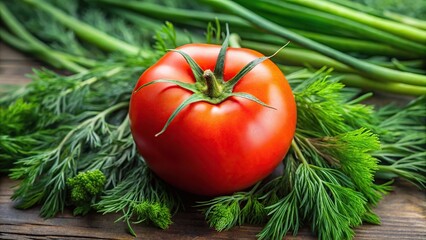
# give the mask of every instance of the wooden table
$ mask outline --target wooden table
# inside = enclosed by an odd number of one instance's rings
[[[134,239],[128,234],[125,223],[113,223],[118,215],[103,215],[92,213],[84,217],[73,217],[69,209],[52,219],[43,219],[38,216],[39,206],[28,210],[18,210],[13,207],[13,202],[9,199],[13,192],[12,188],[17,182],[9,179],[3,175],[0,179],[0,239]],[[426,240],[426,194],[402,181],[397,181],[393,192],[386,196],[375,210],[382,220],[382,225],[364,225],[356,229],[356,239],[407,239],[412,240],[419,239]],[[233,228],[229,231],[219,233],[209,228],[204,219],[204,215],[189,207],[186,211],[178,214],[173,218],[173,223],[169,229],[162,230],[146,225],[134,226],[139,239],[255,239],[256,234],[261,230],[260,226],[247,225]],[[17,52],[0,42],[0,83],[17,84],[25,84],[30,80],[23,75],[31,72],[31,68],[42,66],[38,61]],[[315,239],[308,229],[302,229],[297,237],[290,236],[286,239]]]

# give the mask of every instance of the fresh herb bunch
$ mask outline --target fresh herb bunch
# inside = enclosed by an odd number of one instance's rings
[[[130,224],[130,218],[135,218],[140,222],[151,219],[154,224],[166,229],[171,222],[171,215],[180,207],[180,200],[173,192],[151,173],[144,162],[138,155],[130,132],[127,114],[129,98],[135,83],[141,73],[155,62],[164,52],[150,48],[143,48],[144,54],[150,54],[151,59],[140,55],[128,56],[117,53],[102,53],[95,56],[80,55],[85,59],[96,63],[90,71],[82,70],[77,74],[66,76],[44,69],[35,71],[32,77],[33,81],[23,88],[0,99],[0,112],[8,124],[2,125],[1,144],[2,170],[10,170],[10,178],[15,179],[22,179],[12,198],[19,201],[18,208],[28,208],[36,204],[42,204],[41,217],[52,217],[64,210],[65,205],[74,205],[74,214],[85,214],[94,206],[98,212],[120,212],[127,211],[120,219]],[[85,47],[88,43],[82,43],[74,37],[65,40],[59,37],[44,47],[53,46],[54,51],[69,54],[75,54],[73,46],[79,46],[89,52],[97,46]],[[24,31],[29,38],[22,39],[32,45],[36,38],[30,33],[38,27],[25,28],[16,18],[12,18],[15,28]],[[39,12],[35,18],[51,19],[44,21],[45,27],[51,26],[55,29],[59,29],[58,21],[53,21],[49,15]],[[91,10],[96,15],[91,18],[110,28],[106,18]],[[164,45],[170,41],[162,39],[165,29],[159,29],[157,37]],[[60,46],[58,42],[74,41],[74,44]],[[146,188],[140,188],[143,183],[134,185],[137,180],[146,183]],[[34,19],[27,19],[29,25],[37,23]],[[122,30],[115,35],[125,35]],[[129,36],[133,33],[125,27]],[[51,37],[39,32],[43,37]],[[91,193],[84,197],[84,192]],[[3,11],[9,10],[3,6]],[[130,190],[129,185],[135,187]]]
[[[0,31],[0,37],[16,40],[17,48],[36,54],[47,62],[77,73],[68,77],[45,69],[34,71],[33,81],[24,88],[0,98],[0,116],[3,121],[0,127],[0,153],[2,170],[9,170],[12,178],[22,180],[13,197],[19,202],[18,207],[27,208],[37,204],[42,205],[41,213],[42,217],[52,217],[69,205],[75,206],[75,213],[86,213],[91,208],[102,213],[122,212],[120,220],[127,222],[131,231],[131,223],[147,221],[163,229],[171,225],[171,215],[179,210],[181,204],[178,194],[154,175],[137,152],[131,136],[127,114],[129,96],[139,75],[169,49],[196,38],[197,34],[186,34],[169,24],[157,29],[154,42],[147,43],[146,36],[138,30],[136,22],[146,20],[135,15],[118,21],[90,8],[83,15],[80,6],[53,0],[57,8],[47,11],[39,11],[35,14],[11,14],[9,9],[19,12],[31,9],[28,5],[7,6],[0,2],[0,9],[10,32]],[[220,231],[245,223],[266,224],[258,238],[281,238],[289,232],[296,234],[301,226],[310,224],[313,231],[322,239],[351,239],[354,233],[352,229],[364,222],[379,223],[379,218],[371,211],[383,195],[390,190],[389,184],[377,185],[373,176],[390,179],[400,176],[425,189],[426,167],[424,162],[426,139],[420,132],[425,131],[425,97],[420,97],[404,108],[392,106],[377,109],[358,103],[368,95],[354,98],[359,91],[347,89],[339,81],[340,77],[329,77],[333,73],[324,69],[314,73],[305,69],[286,75],[293,87],[298,106],[298,128],[291,150],[283,161],[283,174],[270,181],[258,184],[246,192],[215,198],[200,204],[210,225]],[[208,42],[221,37],[220,27],[211,25],[206,33]],[[41,21],[44,29],[55,29],[56,35],[39,30]],[[72,24],[63,22],[64,13],[72,17]],[[47,3],[27,0],[41,9]],[[107,48],[101,41],[106,39],[112,44]],[[97,31],[82,31],[83,24],[87,27]],[[75,198],[83,193],[91,193],[83,198]]]

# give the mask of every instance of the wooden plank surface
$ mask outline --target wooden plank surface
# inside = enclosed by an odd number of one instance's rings
[[[84,217],[74,217],[69,209],[52,219],[43,219],[38,216],[39,206],[26,210],[18,210],[13,207],[13,202],[9,199],[13,192],[12,188],[17,182],[9,179],[3,175],[0,179],[0,239],[134,239],[126,230],[126,224],[120,222],[114,223],[118,215],[103,215],[92,213]],[[393,192],[386,196],[384,198],[375,210],[382,220],[382,224],[378,226],[374,225],[364,225],[356,229],[356,239],[362,240],[369,239],[389,239],[426,240],[426,194],[402,181],[397,181]],[[209,228],[201,213],[190,207],[194,202],[186,202],[187,207],[186,211],[177,214],[173,219],[173,223],[169,229],[162,230],[146,225],[135,226],[135,230],[139,239],[255,239],[257,233],[261,230],[260,226],[247,225],[233,228],[229,231],[219,233]],[[31,68],[43,66],[39,62],[13,50],[0,42],[0,83],[15,84],[24,84],[30,81],[24,74],[31,73]],[[308,229],[303,229],[297,237],[289,236],[285,239],[315,239]],[[376,101],[383,102],[383,98]]]

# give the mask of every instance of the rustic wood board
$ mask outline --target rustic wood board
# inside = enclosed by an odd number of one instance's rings
[[[43,219],[38,216],[39,206],[26,210],[15,209],[10,198],[13,192],[12,187],[19,183],[9,179],[5,176],[0,176],[0,239],[134,239],[126,230],[126,224],[121,222],[113,223],[119,215],[103,215],[92,213],[84,217],[73,217],[69,209],[52,219]],[[364,225],[356,229],[356,239],[362,240],[371,239],[393,239],[426,240],[426,194],[404,182],[400,181],[395,184],[395,190],[385,197],[375,210],[382,220],[382,224],[378,226],[374,225]],[[247,225],[233,228],[229,231],[219,233],[209,228],[205,222],[202,214],[189,206],[185,211],[177,214],[173,219],[173,223],[169,229],[162,230],[146,225],[134,226],[139,239],[255,239],[256,234],[261,230],[260,226]],[[39,62],[8,47],[4,43],[0,43],[0,83],[15,84],[21,85],[30,81],[24,74],[31,73],[31,68],[43,66]],[[285,239],[316,239],[308,229],[303,229],[297,237],[289,236]],[[192,202],[186,204],[191,207]],[[377,101],[383,102],[382,98]]]

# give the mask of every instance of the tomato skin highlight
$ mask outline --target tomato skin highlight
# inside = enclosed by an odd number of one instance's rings
[[[169,83],[159,83],[150,85],[133,94],[130,101],[129,113],[131,130],[139,152],[153,171],[166,182],[180,189],[196,194],[213,196],[232,193],[248,187],[270,174],[282,160],[290,147],[296,126],[296,105],[290,86],[282,73],[272,61],[267,60],[255,67],[237,83],[233,92],[243,92],[251,94],[275,109],[268,108],[249,100],[237,97],[231,97],[216,105],[206,102],[196,102],[184,108],[171,123],[165,132],[155,137],[180,103],[191,96],[192,92]],[[171,79],[194,84],[195,80],[190,67],[181,55],[175,52],[168,52],[159,61],[144,72],[135,87],[137,89],[144,84],[159,79]],[[227,48],[223,80],[227,81],[233,77],[249,62],[264,55],[252,50],[241,48]],[[192,57],[203,70],[214,70],[220,46],[205,44],[189,44],[177,48]]]

